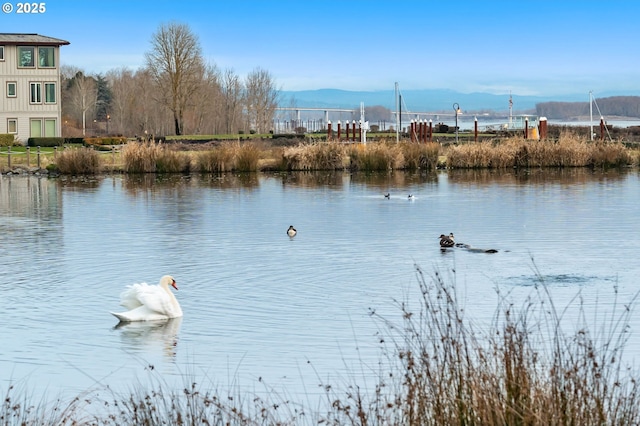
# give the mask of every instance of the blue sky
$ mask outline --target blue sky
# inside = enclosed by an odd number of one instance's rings
[[[62,49],[62,63],[79,67],[90,73],[101,73],[124,66],[134,69],[144,65],[144,53],[149,51],[151,37],[161,23],[186,23],[199,38],[205,59],[221,69],[232,69],[242,77],[257,67],[268,70],[282,90],[307,90],[330,88],[361,91],[392,90],[396,81],[402,89],[449,89],[465,93],[478,92],[544,96],[593,92],[596,97],[603,93],[637,94],[640,90],[640,3],[633,1],[534,1],[530,2],[430,1],[360,1],[356,0],[254,1],[233,0],[75,1],[50,0],[45,2],[46,11],[41,14],[16,14],[17,1],[9,1],[15,7],[12,13],[0,13],[0,31],[35,33],[68,40],[71,44]]]

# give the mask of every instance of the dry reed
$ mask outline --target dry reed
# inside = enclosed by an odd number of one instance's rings
[[[446,153],[448,168],[513,168],[564,167],[618,167],[633,164],[633,158],[628,149],[620,143],[588,142],[583,140],[571,133],[562,133],[557,140],[526,140],[519,138],[511,138],[504,140],[486,141],[478,143],[461,145],[449,147]]]
[[[190,157],[184,153],[172,150],[160,143],[148,142],[136,143],[128,143],[122,150],[123,167],[125,172],[132,173],[172,173],[189,172],[191,165]]]
[[[99,173],[102,169],[102,161],[98,152],[91,148],[82,147],[80,148],[68,148],[57,154],[55,161],[55,165],[58,172],[62,174],[81,175],[86,175]]]
[[[244,143],[234,142],[232,143],[224,143],[210,150],[199,152],[196,158],[196,169],[203,173],[240,172],[252,172],[258,170],[258,166],[262,151],[255,143]]]
[[[403,168],[404,164],[404,157],[403,152],[399,144],[391,143],[373,143],[364,145],[360,144],[352,146],[349,153],[350,157],[350,169],[356,171],[383,171]]]
[[[347,399],[333,404],[342,408],[331,413],[333,423],[350,424],[398,424],[415,425],[470,424],[546,425],[553,424],[618,424],[631,425],[640,422],[640,390],[637,373],[622,365],[621,355],[627,339],[627,327],[637,295],[633,298],[632,305],[620,306],[621,314],[611,313],[595,333],[590,329],[589,322],[581,304],[575,330],[568,333],[562,327],[564,313],[556,310],[542,278],[531,296],[518,308],[503,295],[493,323],[483,334],[473,328],[459,302],[455,285],[444,281],[437,272],[429,283],[417,267],[421,295],[418,312],[411,311],[409,302],[401,303],[402,320],[400,324],[372,313],[388,326],[389,340],[396,343],[388,352],[395,355],[400,367],[380,382],[374,395],[348,394]],[[391,392],[385,391],[394,381],[401,380],[401,392],[394,386]],[[358,407],[358,421],[353,421],[355,407]]]
[[[344,144],[333,142],[327,143],[319,143],[307,145],[301,145],[285,148],[283,152],[282,163],[282,169],[287,170],[343,170],[346,157],[346,149]]]

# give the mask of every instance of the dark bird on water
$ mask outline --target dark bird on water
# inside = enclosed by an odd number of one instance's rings
[[[451,233],[447,236],[443,234],[441,234],[439,238],[440,238],[440,246],[444,248],[453,247],[455,246],[454,237],[453,233]]]
[[[292,225],[288,228],[287,233],[287,235],[290,237],[294,237],[297,233],[297,231]]]

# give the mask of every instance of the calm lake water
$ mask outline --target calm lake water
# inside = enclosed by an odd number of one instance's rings
[[[0,256],[3,273],[0,297],[0,391],[10,383],[20,383],[33,392],[74,395],[91,388],[127,389],[159,378],[169,384],[194,377],[220,387],[259,392],[271,387],[301,400],[318,393],[319,382],[338,385],[378,373],[380,323],[369,317],[370,308],[399,323],[401,312],[393,300],[411,300],[417,291],[415,263],[429,275],[437,270],[455,281],[468,317],[479,323],[491,319],[497,307],[497,288],[519,303],[532,293],[540,275],[548,285],[556,306],[563,308],[580,292],[595,321],[614,305],[614,288],[619,288],[618,302],[627,302],[640,288],[640,182],[638,172],[564,170],[499,173],[489,171],[375,174],[317,173],[159,177],[101,177],[89,179],[23,177],[0,177]],[[116,328],[117,320],[108,312],[120,310],[119,295],[126,285],[138,282],[156,283],[163,274],[172,274],[177,280],[184,317],[165,323],[138,323]],[[437,236],[453,231],[457,240],[477,247],[498,249],[496,254],[475,253],[460,249],[441,252]],[[640,319],[632,318],[626,357],[640,363]],[[289,224],[297,227],[298,235],[291,239],[285,234]]]

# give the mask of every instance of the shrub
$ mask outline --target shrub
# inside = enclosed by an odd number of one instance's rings
[[[83,142],[87,145],[95,146],[114,145],[121,145],[126,143],[127,139],[124,137],[96,137],[92,138],[84,138]]]
[[[6,147],[11,146],[13,146],[15,138],[13,134],[0,134],[0,146]]]
[[[58,137],[32,137],[27,140],[27,145],[31,147],[41,146],[42,147],[48,147],[63,146],[64,142],[64,138]]]

